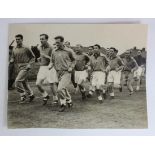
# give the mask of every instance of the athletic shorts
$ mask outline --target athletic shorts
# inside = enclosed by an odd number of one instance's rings
[[[44,80],[42,81],[45,83],[57,83],[58,81],[57,73],[56,72],[55,68],[53,68],[49,70],[48,66],[40,66],[40,67],[39,71],[37,75],[37,79],[36,84],[40,81]]]
[[[80,84],[83,82],[85,82],[87,80],[88,74],[86,70],[82,71],[75,71],[75,83]]]
[[[119,71],[111,70],[113,71],[110,71],[108,75],[107,80],[109,83],[114,83],[114,85],[120,85],[121,81],[121,74],[122,74],[121,70]]]
[[[138,78],[142,76],[143,70],[143,69],[140,65],[136,71],[134,71],[134,78]]]
[[[106,76],[105,72],[99,71],[94,71],[92,74],[92,78],[91,82],[92,86],[97,88],[98,89],[102,86],[106,85],[105,84],[105,76]]]

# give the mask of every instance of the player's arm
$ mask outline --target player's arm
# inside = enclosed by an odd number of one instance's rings
[[[14,51],[12,51],[9,63],[14,63],[15,60]]]
[[[53,54],[54,50],[51,49],[50,52],[50,62],[48,66],[49,70],[53,68],[54,64],[54,55]]]
[[[124,67],[124,63],[120,57],[118,57],[118,63],[119,67],[115,70],[117,71],[122,70]]]
[[[110,60],[105,56],[104,55],[106,67],[109,65]]]
[[[76,64],[75,54],[74,54],[73,50],[71,50],[69,51],[69,55],[71,62],[71,63],[68,70],[70,72],[73,70]]]
[[[136,70],[138,69],[138,65],[135,59],[133,57],[131,58],[133,61],[135,66],[134,67],[131,71],[132,73]]]
[[[27,49],[27,55],[29,58],[30,59],[26,67],[26,69],[30,69],[32,64],[35,62],[35,57],[32,51],[28,48]]]
[[[87,55],[83,55],[85,56],[85,60],[86,64],[85,63],[85,68],[88,69],[90,63],[90,59]]]
[[[109,72],[110,70],[110,60],[105,56],[104,55],[105,66],[106,64],[105,68],[106,66],[106,72]]]
[[[42,56],[50,60],[51,58],[51,57],[43,53],[41,53],[41,57]]]
[[[90,59],[88,65],[88,71],[91,72],[93,71],[93,64],[92,59]]]

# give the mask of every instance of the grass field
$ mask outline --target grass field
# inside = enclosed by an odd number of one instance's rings
[[[85,100],[87,101],[82,101],[81,98],[80,93],[75,94],[71,84],[70,89],[73,99],[74,105],[72,109],[68,109],[64,112],[58,112],[58,105],[52,105],[51,98],[46,106],[42,106],[42,99],[36,87],[34,82],[31,82],[31,85],[34,91],[36,96],[35,100],[31,103],[27,103],[21,104],[18,103],[19,97],[15,90],[12,90],[8,92],[9,99],[8,104],[8,127],[11,128],[130,128],[128,129],[135,128],[147,128],[147,110],[146,99],[145,84],[143,84],[142,88],[139,92],[135,92],[132,96],[129,96],[129,92],[127,91],[126,87],[123,88],[123,92],[121,93],[116,90],[116,96],[114,100],[107,99],[101,104],[98,103],[95,95],[90,99]],[[47,91],[50,93],[49,87],[46,87]]]

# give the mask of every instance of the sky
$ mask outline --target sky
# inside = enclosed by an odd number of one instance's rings
[[[92,45],[97,44],[105,48],[114,47],[118,49],[120,54],[121,53],[125,52],[127,48],[128,49],[133,48],[135,45],[137,48],[141,48],[146,47],[147,43],[147,25],[141,24],[10,24],[9,29],[9,43],[10,45],[11,41],[15,39],[14,36],[17,34],[23,34],[24,38],[24,43],[25,45],[30,47],[35,45],[40,44],[39,35],[43,33],[45,33],[49,35],[49,43],[52,45],[54,42],[54,37],[58,35],[60,35],[64,36],[65,40],[66,41],[70,41],[72,46],[75,46],[76,44],[80,44],[83,46],[88,46]]]

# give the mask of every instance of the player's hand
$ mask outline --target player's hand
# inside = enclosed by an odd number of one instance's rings
[[[84,65],[86,66],[83,68],[87,70],[88,69],[88,65]]]
[[[12,59],[8,62],[10,63],[14,63],[14,60]]]
[[[40,62],[41,61],[41,57],[37,58],[37,61]]]
[[[53,64],[50,63],[48,66],[48,68],[50,71],[53,67]]]
[[[26,69],[27,71],[31,69],[31,65],[29,63],[26,67]]]
[[[70,66],[68,69],[69,74],[70,73],[72,72],[72,68]]]

